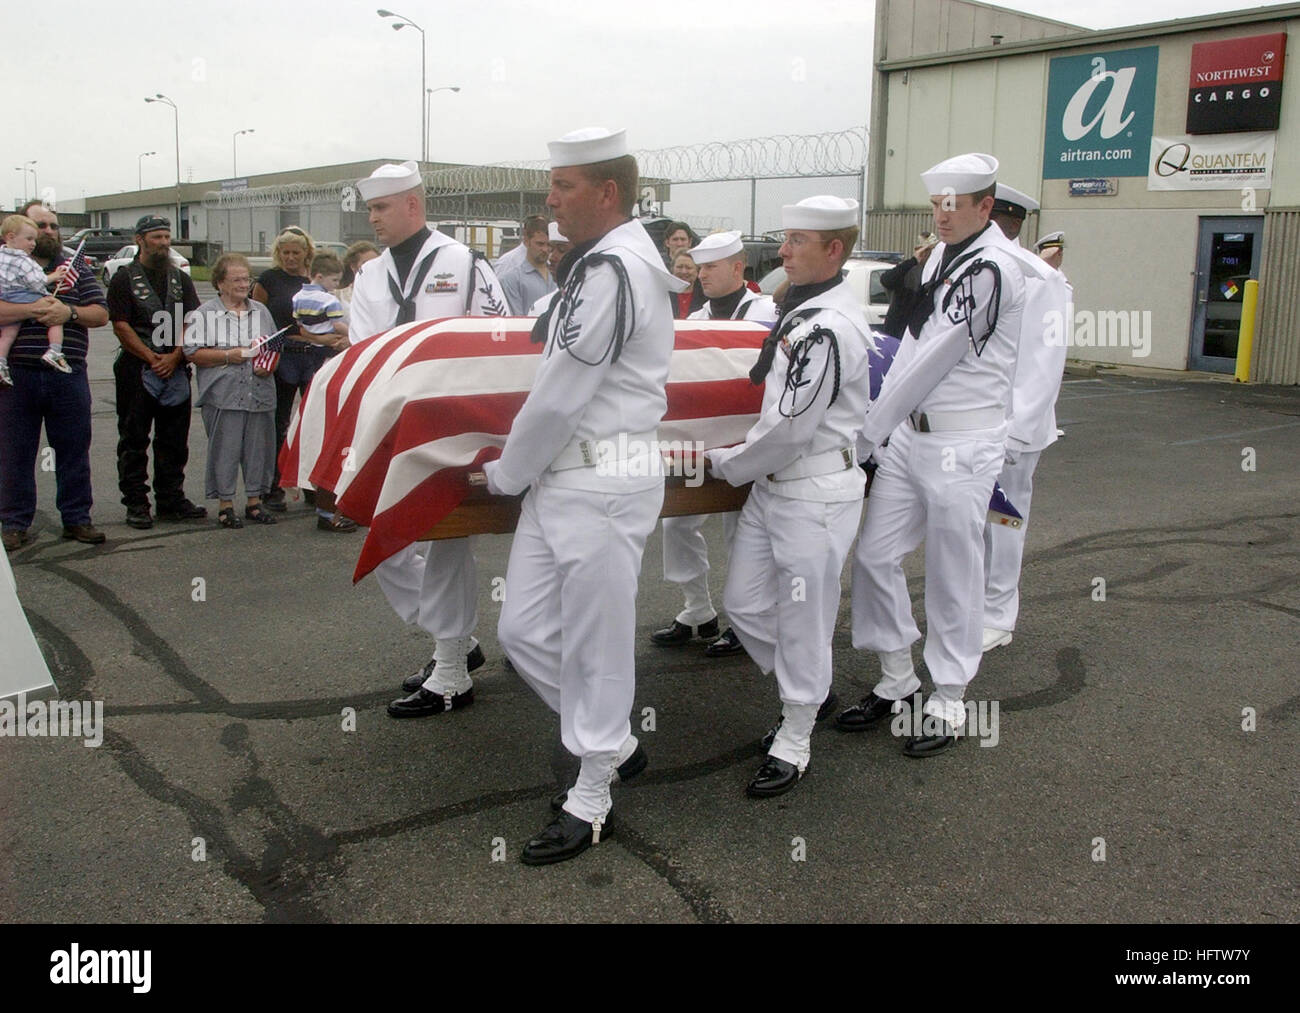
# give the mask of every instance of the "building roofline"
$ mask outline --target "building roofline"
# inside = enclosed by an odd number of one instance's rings
[[[1232,28],[1260,22],[1279,21],[1300,17],[1300,3],[1284,3],[1259,8],[1109,29],[1081,31],[1073,34],[1013,43],[984,46],[944,53],[877,62],[877,69],[885,73],[903,70],[1042,52],[1088,47],[1144,38],[1220,28]]]

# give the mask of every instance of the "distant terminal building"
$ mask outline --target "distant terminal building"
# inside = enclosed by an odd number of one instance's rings
[[[173,242],[194,247],[198,262],[210,261],[214,252],[229,251],[264,254],[284,227],[299,226],[317,240],[349,243],[361,239],[373,239],[364,204],[356,192],[354,182],[369,175],[378,165],[402,159],[372,160],[181,185],[179,189],[179,226],[173,222]],[[529,214],[546,214],[545,200],[549,187],[549,171],[540,167],[478,166],[431,162],[421,164],[428,194],[427,215],[440,229],[494,257],[518,240],[518,223]],[[177,186],[85,198],[84,205],[91,225],[102,227],[132,226],[146,212],[176,218]],[[655,182],[661,201],[670,193],[665,180]]]
[[[1300,117],[1295,89],[1283,89],[1290,28],[1300,26],[1300,3],[1095,32],[962,0],[878,0],[864,243],[873,248],[908,249],[931,218],[918,173],[951,153],[989,151],[1001,160],[999,179],[1041,201],[1042,211],[1028,220],[1023,241],[1063,229],[1066,245],[1064,269],[1075,288],[1075,305],[1054,336],[1070,345],[1072,357],[1106,363],[1227,372],[1235,370],[1246,280],[1259,280],[1252,380],[1288,384],[1300,382]]]

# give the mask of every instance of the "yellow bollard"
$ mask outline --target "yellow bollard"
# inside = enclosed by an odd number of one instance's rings
[[[1246,280],[1243,300],[1236,362],[1235,381],[1246,383],[1250,382],[1252,351],[1258,293],[1258,280]]]

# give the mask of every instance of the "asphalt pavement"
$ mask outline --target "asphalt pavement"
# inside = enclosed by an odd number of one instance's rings
[[[501,661],[492,578],[504,575],[509,537],[479,538],[480,638],[488,658],[467,711],[419,720],[393,721],[383,707],[432,650],[428,637],[398,621],[372,580],[350,580],[362,536],[321,533],[300,501],[275,526],[223,531],[213,521],[128,529],[116,489],[111,333],[101,328],[92,339],[94,521],[109,535],[102,548],[61,541],[52,475],[39,474],[38,542],[10,556],[25,610],[64,698],[104,702],[105,734],[98,749],[73,738],[0,738],[0,921],[85,921],[1154,922],[1292,922],[1300,918],[1296,737],[1300,711],[1300,392],[1169,373],[1072,370],[1057,409],[1066,437],[1042,455],[1013,643],[987,654],[968,695],[999,715],[989,734],[929,760],[906,759],[889,727],[853,736],[819,728],[807,778],[785,797],[757,802],[742,793],[761,756],[757,740],[780,712],[775,684],[743,656],[709,662],[698,645],[662,650],[648,640],[681,607],[676,590],[662,581],[660,536],[648,543],[640,586],[634,727],[651,759],[645,774],[615,790],[615,834],[576,861],[539,869],[519,864],[521,846],[549,821],[548,799],[575,767],[558,743],[558,721]],[[874,685],[879,664],[849,643],[848,575],[834,647],[835,689],[846,706]],[[186,488],[199,501],[207,440],[196,412]],[[709,520],[717,601],[726,573],[719,519]],[[907,561],[919,619],[923,559]]]

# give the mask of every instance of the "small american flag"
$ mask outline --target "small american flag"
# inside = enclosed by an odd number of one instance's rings
[[[268,372],[273,372],[278,364],[285,340],[286,335],[290,327],[286,326],[273,334],[260,337],[250,346],[250,350],[256,350],[256,354],[253,361],[254,368]]]
[[[85,239],[76,249],[73,257],[69,263],[67,271],[55,290],[55,295],[69,292],[75,287],[82,271],[89,271],[89,266],[84,251]]]

